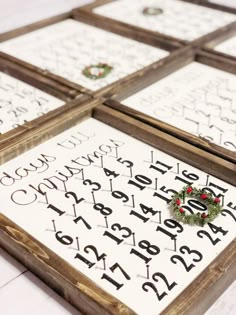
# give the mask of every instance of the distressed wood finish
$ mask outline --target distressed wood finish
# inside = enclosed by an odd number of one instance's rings
[[[73,10],[73,15],[75,19],[79,18],[80,20],[93,25],[99,25],[99,27],[103,28],[110,31],[118,32],[122,30],[128,29],[136,34],[136,36],[146,37],[146,40],[152,41],[156,39],[157,40],[164,43],[170,43],[173,45],[183,45],[181,46],[190,45],[196,46],[198,47],[208,42],[212,39],[216,38],[222,33],[226,33],[232,31],[230,30],[236,26],[236,22],[231,23],[226,26],[221,27],[216,30],[197,39],[190,42],[186,40],[182,40],[156,31],[152,31],[136,26],[123,22],[117,21],[107,17],[94,13],[93,10],[94,9],[105,4],[113,2],[115,0],[98,0],[92,3]],[[194,1],[182,0],[180,1],[187,2],[194,4],[199,4],[198,0]],[[229,10],[225,12],[235,13]]]
[[[236,62],[236,57],[235,57],[231,55],[227,54],[227,52],[224,53],[216,50],[214,48],[219,44],[220,44],[229,39],[236,36],[236,25],[228,32],[221,32],[223,33],[219,34],[219,37],[213,39],[206,43],[203,48],[206,52],[209,52],[218,56],[223,60],[227,61],[228,60],[232,60],[232,62]]]
[[[204,6],[210,8],[226,12],[236,14],[236,9],[228,6],[221,5],[216,3],[210,2],[207,0],[181,0],[183,1],[193,3]]]
[[[136,314],[121,302],[110,295],[82,274],[69,265],[54,253],[4,216],[0,214],[0,242],[1,246],[20,261],[65,299],[85,314],[97,314],[132,315]],[[196,315],[204,313],[233,281],[236,276],[236,242],[234,241],[228,246],[188,288],[164,311],[163,310],[162,315],[184,315],[191,314]]]
[[[91,116],[132,136],[188,163],[193,165],[234,185],[236,184],[236,169],[234,165],[206,152],[136,120],[124,114],[102,105],[87,104],[79,109],[74,108],[69,112],[46,121],[23,135],[18,140],[13,139],[5,149],[0,149],[1,159],[7,160],[12,151],[20,153],[54,136],[70,127]],[[98,287],[86,277],[76,270],[50,250],[4,216],[0,214],[0,245],[13,255],[67,300],[85,314],[107,314],[132,315],[136,313]],[[233,241],[227,249],[218,257],[209,266],[162,314],[192,314],[196,315],[206,310],[235,277],[236,271],[236,245]]]
[[[144,80],[138,79],[127,88],[120,86],[120,91],[110,99],[105,100],[105,104],[115,109],[125,113],[137,119],[172,135],[187,142],[234,163],[236,163],[236,154],[233,152],[194,135],[154,118],[139,111],[132,109],[120,102],[133,94],[134,94],[153,83],[158,81],[184,66],[194,61],[222,70],[235,74],[236,74],[236,62],[232,60],[224,58],[215,54],[211,54],[207,52],[190,48],[186,48],[181,55],[172,59],[172,62],[165,63],[157,69],[153,69],[149,72],[149,76]]]

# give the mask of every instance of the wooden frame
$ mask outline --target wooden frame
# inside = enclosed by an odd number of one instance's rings
[[[205,171],[209,174],[216,175],[222,179],[234,185],[236,184],[236,170],[234,165],[204,151],[175,138],[112,109],[102,105],[98,106],[94,104],[85,104],[79,109],[73,108],[63,116],[58,116],[44,122],[36,128],[23,135],[20,141],[13,139],[6,149],[0,149],[1,160],[7,160],[12,149],[23,151],[52,137],[72,126],[91,116],[120,130],[134,137]],[[77,271],[57,255],[35,239],[6,217],[0,214],[0,245],[18,259],[67,300],[85,314],[135,314],[132,310],[100,288],[78,271]],[[236,244],[234,240],[198,277],[162,314],[196,314],[203,313],[232,281],[236,275]],[[205,291],[209,292],[206,297]]]
[[[54,110],[46,114],[26,123],[23,125],[4,134],[0,141],[0,164],[2,164],[35,146],[35,144],[38,144],[42,141],[44,141],[49,139],[54,136],[51,132],[52,126],[50,129],[48,125],[52,124],[54,130],[60,132],[69,125],[71,126],[75,120],[74,115],[78,110],[78,107],[82,112],[89,107],[90,109],[98,105],[100,101],[98,100],[89,98],[86,96],[82,103],[77,100],[73,100],[67,103],[61,107]]]
[[[152,40],[158,37],[159,39],[167,42],[179,44],[183,46],[188,45],[199,46],[204,44],[212,39],[216,38],[223,32],[230,32],[230,30],[236,26],[236,22],[231,23],[199,38],[192,41],[183,40],[157,32],[144,29],[140,27],[136,26],[123,22],[114,20],[110,18],[102,16],[92,12],[96,8],[102,5],[113,2],[113,0],[98,0],[92,3],[73,10],[73,16],[92,25],[99,25],[103,28],[110,31],[110,30],[115,31],[128,29],[133,32],[138,36],[145,36],[151,40]],[[198,0],[194,1],[188,0],[181,0],[181,1],[190,3],[195,4],[199,4]],[[229,11],[228,11],[230,13],[234,13]]]
[[[231,28],[230,29],[226,28],[223,28],[216,33],[215,32],[215,36],[212,36],[207,39],[202,47],[203,49],[207,51],[215,54],[223,58],[229,59],[236,60],[236,58],[233,56],[214,50],[214,46],[215,47],[219,44],[234,36],[236,36],[236,24],[233,24]],[[234,14],[236,14],[236,9],[221,5],[212,3],[207,1],[208,0],[192,0],[194,1],[188,0],[181,0],[183,1],[191,3],[195,3],[199,5],[218,10]]]
[[[46,70],[43,70],[38,67],[2,52],[0,52],[0,58],[15,64],[17,66],[30,70],[35,73],[40,74],[46,79],[46,78],[50,81],[55,82],[66,87],[71,90],[71,93],[79,94],[82,93],[95,97],[111,96],[115,93],[117,86],[121,85],[124,86],[131,80],[135,80],[135,78],[145,75],[146,71],[152,67],[155,67],[163,62],[163,60],[168,60],[169,56],[129,75],[102,88],[96,91],[92,91],[87,88],[63,78],[63,77],[56,75]],[[178,49],[183,46],[179,43],[155,36],[151,38],[146,36],[146,34],[137,33],[131,29],[121,27],[121,28],[111,25],[109,29],[103,27],[103,23],[97,22],[95,19],[93,25],[101,29],[106,29],[111,32],[121,35],[127,38],[135,39],[137,41],[159,48],[169,51],[170,55],[178,53]],[[90,21],[78,16],[77,11],[71,11],[71,12],[41,21],[0,35],[0,42],[2,42],[30,32],[56,23],[64,20],[68,18],[72,18],[86,24],[91,24]]]
[[[210,2],[207,0],[181,0],[187,2],[194,3],[210,8],[226,12],[235,14],[236,13],[236,9],[228,6],[222,5],[216,3]]]
[[[2,53],[0,57],[0,71],[18,79],[27,83],[35,87],[40,89],[45,92],[61,99],[65,101],[69,101],[74,99],[78,99],[85,100],[86,98],[84,94],[77,91],[73,89],[62,83],[55,81],[52,79],[44,76],[43,71],[36,73],[31,69],[25,68],[19,64],[11,61],[6,54]]]
[[[221,52],[214,49],[218,44],[222,43],[227,40],[235,36],[236,36],[236,25],[229,31],[223,31],[218,37],[211,40],[205,44],[203,48],[204,48],[205,51],[215,54],[222,58],[222,59],[229,60],[229,59],[235,62],[236,61],[236,57],[233,56],[226,53]]]
[[[162,65],[158,69],[150,71],[145,80],[137,80],[127,88],[122,87],[118,93],[113,97],[105,101],[105,104],[115,109],[125,113],[139,120],[168,133],[176,137],[203,149],[214,154],[234,163],[236,163],[236,153],[221,147],[208,141],[193,135],[180,129],[138,111],[122,104],[121,101],[130,96],[136,93],[140,90],[155,82],[156,82],[172,73],[182,67],[194,61],[214,67],[231,73],[236,74],[236,63],[234,60],[223,58],[214,54],[210,54],[206,52],[199,50],[188,48],[181,54],[170,62]]]

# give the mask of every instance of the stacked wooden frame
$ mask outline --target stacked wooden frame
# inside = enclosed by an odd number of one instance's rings
[[[95,92],[2,52],[0,54],[0,70],[11,75],[63,100],[67,103],[62,107],[23,125],[1,136],[0,141],[0,158],[2,163],[53,137],[86,119],[92,117],[195,167],[228,183],[235,186],[236,182],[236,156],[234,152],[222,148],[209,142],[146,115],[121,104],[122,100],[149,85],[161,79],[187,64],[194,61],[236,74],[236,63],[235,59],[208,49],[217,43],[225,39],[235,32],[235,23],[231,24],[192,42],[183,41],[99,16],[92,12],[93,8],[112,1],[102,0],[67,14],[40,22],[0,36],[0,40],[4,41],[71,17],[78,20],[115,33],[167,50],[171,52],[169,56]],[[90,280],[82,273],[74,268],[46,246],[38,241],[8,218],[0,214],[0,245],[23,263],[67,300],[85,314],[135,314],[135,312]],[[236,244],[233,240],[230,245],[193,281],[189,287],[184,290],[161,314],[198,314],[204,312],[232,281],[236,276]],[[233,9],[227,11],[235,13]],[[215,8],[222,9],[221,5]],[[214,7],[208,3],[207,6]]]

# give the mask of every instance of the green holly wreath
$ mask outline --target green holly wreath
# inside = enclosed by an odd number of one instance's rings
[[[142,12],[144,14],[142,15],[151,16],[155,16],[159,15],[163,13],[163,10],[161,8],[153,7],[145,7]]]
[[[187,224],[194,225],[203,226],[207,223],[212,221],[221,213],[222,209],[221,202],[221,198],[215,197],[210,193],[205,193],[200,189],[194,188],[190,186],[186,186],[179,192],[173,195],[170,205],[173,214],[177,220]],[[201,214],[200,212],[189,214],[187,214],[185,209],[190,210],[185,206],[181,204],[185,203],[185,197],[191,197],[200,201],[203,205],[207,206],[207,214],[205,211]]]
[[[114,68],[108,65],[109,64],[100,63],[95,65],[86,66],[82,72],[86,77],[91,79],[94,80],[101,79],[107,76],[113,69]]]

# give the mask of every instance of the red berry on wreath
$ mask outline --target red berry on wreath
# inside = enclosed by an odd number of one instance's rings
[[[206,219],[207,218],[207,214],[205,213],[203,213],[202,216],[202,218]]]
[[[178,207],[181,203],[180,199],[176,199],[176,205],[178,205]]]
[[[206,194],[201,194],[200,198],[204,200],[207,199],[208,199],[208,195]]]
[[[220,203],[221,199],[220,201],[220,198],[215,198],[214,201],[216,203]]]
[[[182,207],[181,209],[180,207],[179,212],[183,214],[184,212],[185,214],[185,211]]]
[[[193,190],[193,188],[192,187],[188,187],[186,191],[189,195]]]

